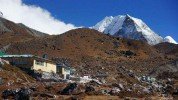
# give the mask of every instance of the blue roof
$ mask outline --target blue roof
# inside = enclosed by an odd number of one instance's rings
[[[33,57],[33,55],[29,54],[24,54],[22,55],[4,55],[0,56],[0,58],[4,58],[3,57],[5,58],[10,57],[8,58],[13,57]]]
[[[33,57],[41,59],[47,61],[49,61],[55,64],[56,63],[48,59],[42,58],[41,57],[30,54],[18,54],[20,55],[16,54],[18,55],[4,55],[0,56],[0,58],[14,58],[12,57],[21,58],[28,58]]]
[[[65,68],[65,66],[66,65],[62,64],[59,63],[55,65],[58,67],[64,66]]]
[[[0,56],[7,55],[6,53],[2,52],[0,52]]]
[[[68,70],[70,70],[70,67],[66,66],[65,64],[57,63],[56,66],[59,67],[63,67]]]

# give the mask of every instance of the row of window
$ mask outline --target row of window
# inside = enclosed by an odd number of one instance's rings
[[[35,64],[42,66],[44,66],[44,63],[47,68],[47,63],[37,60],[36,60]]]
[[[16,60],[12,61],[12,64],[27,64],[27,61],[25,60]]]

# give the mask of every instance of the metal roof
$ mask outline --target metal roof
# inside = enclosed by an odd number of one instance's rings
[[[10,57],[8,58],[13,57],[34,57],[34,55],[28,54],[24,54],[20,55],[0,55],[0,58],[7,58]]]
[[[9,54],[3,53],[5,52],[0,52],[0,56],[7,55]]]
[[[41,56],[37,56],[30,54],[18,54],[20,55],[16,54],[18,55],[0,55],[0,58],[14,58],[12,57],[16,58],[14,57],[19,58],[28,58],[32,57],[38,59],[45,61],[46,61],[56,64],[56,63],[51,60],[45,58],[39,57]]]
[[[33,55],[29,54],[25,54],[21,55],[0,55],[1,58],[7,58],[10,57],[8,58],[13,57],[33,57]]]

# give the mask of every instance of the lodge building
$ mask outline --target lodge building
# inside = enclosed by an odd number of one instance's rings
[[[10,64],[20,68],[24,70],[34,70],[48,72],[53,72],[58,74],[62,74],[64,77],[64,79],[69,79],[70,75],[70,69],[69,69],[65,66],[62,64],[59,66],[59,64],[57,64],[54,62],[50,60],[43,57],[44,58],[37,56],[31,55],[27,54],[29,55],[23,54],[25,55],[0,55],[0,59],[1,58],[5,60],[9,61]]]

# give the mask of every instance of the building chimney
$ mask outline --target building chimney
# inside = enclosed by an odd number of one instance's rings
[[[43,54],[43,58],[46,59],[47,58],[46,54]]]

